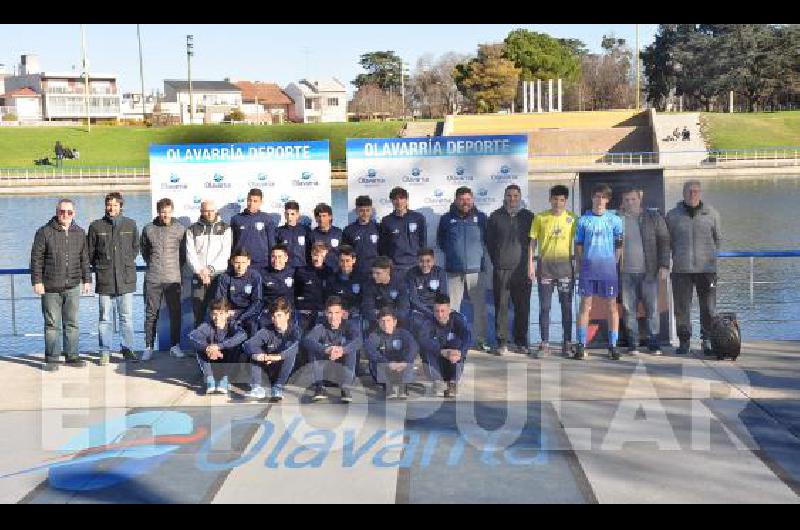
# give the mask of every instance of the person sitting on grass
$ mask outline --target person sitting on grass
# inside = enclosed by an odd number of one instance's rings
[[[379,311],[377,320],[379,328],[370,334],[366,342],[365,349],[369,360],[370,372],[376,382],[383,387],[386,399],[408,399],[407,384],[413,382],[414,376],[413,364],[419,352],[419,346],[411,333],[397,326],[397,318],[394,311],[391,307],[385,307]]]
[[[250,339],[245,342],[243,348],[246,355],[250,357],[251,369],[251,390],[244,396],[248,399],[254,399],[258,400],[266,398],[266,391],[262,384],[263,376],[266,375],[271,389],[271,402],[280,402],[283,398],[283,390],[292,372],[298,351],[301,334],[299,328],[292,320],[292,313],[291,306],[285,298],[278,298],[272,305],[270,309],[272,325],[259,331]]]
[[[239,360],[241,350],[240,346],[247,338],[247,334],[230,316],[230,307],[225,299],[215,299],[209,306],[210,322],[204,322],[198,327],[189,333],[189,339],[196,350],[198,362],[206,382],[206,394],[218,393],[223,394],[229,393],[229,376],[235,363]]]
[[[260,273],[250,268],[251,262],[249,252],[244,249],[235,250],[229,259],[234,273],[226,272],[221,275],[218,282],[215,298],[222,298],[227,300],[232,311],[234,322],[241,326],[251,335],[255,333],[255,322],[261,308],[262,286],[262,277]]]

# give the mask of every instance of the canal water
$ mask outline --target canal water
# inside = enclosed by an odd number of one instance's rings
[[[800,204],[800,177],[703,181],[704,200],[720,211],[723,229],[723,251],[800,250],[798,211]],[[718,307],[719,311],[735,311],[740,319],[744,339],[800,339],[800,258],[755,258],[753,294],[750,290],[750,261],[746,258],[721,259],[719,274]],[[49,219],[55,208],[56,196],[0,196],[0,268],[28,268],[31,244],[36,230]],[[12,336],[11,276],[0,276],[0,354],[19,354],[43,351],[42,320],[39,301],[31,289],[29,275],[14,277],[17,336]],[[97,300],[88,296],[80,301],[81,351],[95,351],[97,344]],[[86,229],[92,220],[103,216],[103,193],[69,195],[76,203],[78,224]],[[140,229],[152,219],[150,193],[125,193],[124,213],[136,221]],[[537,212],[547,208],[547,190],[556,182],[536,181],[529,184],[528,206]],[[346,225],[346,189],[333,189],[332,200],[336,225]],[[682,180],[672,179],[666,184],[666,205],[669,210],[681,199]],[[143,300],[138,296],[134,302],[137,348],[143,348]],[[538,327],[532,317],[530,343],[538,342]],[[550,340],[560,340],[559,326],[554,325]],[[554,300],[552,320],[558,320],[558,306]],[[534,292],[532,315],[539,314]],[[699,317],[695,307],[693,317],[696,327]],[[141,291],[142,274],[138,283]]]

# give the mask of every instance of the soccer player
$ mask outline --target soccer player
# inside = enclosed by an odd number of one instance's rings
[[[457,383],[461,376],[471,340],[471,332],[466,320],[460,313],[451,310],[449,297],[445,294],[437,294],[433,306],[433,318],[426,321],[423,327],[416,336],[423,356],[426,360],[431,380],[434,382],[434,393],[438,395],[438,386],[445,382],[446,386],[443,397],[454,398],[457,393]]]
[[[250,267],[251,262],[249,254],[246,249],[239,249],[231,256],[230,261],[233,273],[226,272],[221,275],[217,284],[215,299],[226,299],[234,313],[232,322],[242,327],[251,335],[255,332],[256,323],[255,321],[261,309],[262,287],[262,276]]]
[[[338,248],[342,240],[343,233],[341,229],[332,225],[333,218],[333,214],[331,206],[324,203],[320,203],[314,209],[314,215],[317,225],[314,229],[309,232],[309,250],[315,242],[322,242],[329,248],[325,260],[325,264],[335,271],[338,266]]]
[[[299,316],[299,321],[302,332],[306,332],[319,322],[323,315],[325,307],[325,295],[328,288],[328,283],[335,272],[325,262],[328,249],[324,242],[318,241],[311,246],[311,263],[295,271],[294,282],[294,291],[296,306]]]
[[[375,330],[378,324],[378,315],[381,309],[388,306],[392,308],[394,316],[402,327],[406,327],[410,307],[408,293],[403,282],[394,273],[392,263],[388,257],[380,256],[374,260],[372,267],[372,278],[365,285],[362,303],[362,317],[368,322],[368,332]]]
[[[435,256],[432,248],[423,248],[418,253],[418,265],[409,270],[405,279],[406,289],[409,294],[410,308],[410,323],[411,331],[415,333],[420,326],[427,320],[432,320],[434,316],[433,308],[436,297],[441,294],[448,294],[447,274],[442,268],[435,264]]]
[[[247,333],[230,318],[229,305],[225,299],[216,299],[209,304],[210,322],[203,322],[189,334],[189,338],[197,353],[197,359],[206,382],[206,394],[218,393],[225,394],[229,392],[229,376],[240,356],[240,346],[247,338]]]
[[[284,205],[284,210],[285,224],[280,226],[276,230],[276,242],[284,244],[288,248],[289,262],[289,267],[296,269],[307,265],[307,248],[310,246],[309,237],[310,228],[305,224],[300,222],[300,209],[299,204],[295,201],[287,201]]]
[[[420,348],[411,333],[397,326],[397,318],[393,310],[389,307],[382,308],[377,316],[378,328],[370,334],[366,342],[365,349],[370,363],[370,372],[377,383],[383,386],[386,399],[408,399],[407,384],[413,381],[414,375],[413,364]]]
[[[367,277],[371,272],[371,264],[378,255],[379,228],[377,223],[372,219],[373,207],[371,198],[365,195],[357,196],[355,203],[357,220],[345,227],[342,238],[342,243],[351,246],[355,251],[356,259],[356,271],[360,277]]]
[[[276,300],[281,297],[290,302],[293,300],[294,270],[288,265],[289,257],[288,247],[282,243],[278,243],[271,249],[271,265],[262,275],[262,310],[257,320],[259,329],[265,327],[271,322],[271,316],[269,313],[269,309]]]
[[[253,270],[259,273],[268,266],[270,251],[275,242],[275,225],[268,214],[260,210],[263,200],[263,192],[256,187],[248,191],[246,209],[232,217],[230,225],[232,232],[232,254],[241,249],[247,250],[251,260],[251,266]]]
[[[394,208],[393,212],[383,217],[379,227],[379,242],[378,255],[387,256],[392,260],[396,276],[402,281],[407,271],[416,264],[418,251],[427,246],[427,230],[425,217],[420,213],[408,208],[409,199],[408,192],[400,187],[394,187],[390,193],[390,199]]]

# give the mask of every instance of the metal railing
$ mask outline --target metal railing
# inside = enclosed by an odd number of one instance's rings
[[[0,185],[11,186],[18,186],[42,184],[77,183],[88,183],[106,180],[129,180],[133,183],[147,183],[149,179],[149,168],[145,167],[105,166],[83,166],[71,167],[67,165],[59,167],[51,166],[42,166],[31,168],[0,168]]]

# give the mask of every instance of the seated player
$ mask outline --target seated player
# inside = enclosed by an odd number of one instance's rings
[[[244,396],[248,399],[266,399],[266,391],[261,383],[265,374],[271,389],[271,402],[278,402],[282,400],[284,388],[293,370],[299,346],[300,336],[300,331],[297,326],[292,320],[292,312],[289,303],[283,298],[278,298],[271,307],[272,325],[266,328],[258,330],[254,336],[245,342],[243,347],[244,353],[248,356],[251,364],[251,390]]]
[[[418,251],[418,264],[409,270],[405,279],[406,288],[409,294],[410,308],[410,329],[415,334],[425,321],[433,319],[433,311],[434,299],[441,294],[448,294],[448,285],[446,271],[435,264],[435,257],[433,249],[425,248]]]
[[[241,350],[240,346],[247,338],[246,332],[234,322],[229,313],[229,305],[225,299],[215,299],[209,306],[210,322],[205,322],[189,333],[188,337],[197,353],[197,359],[206,382],[206,394],[217,393],[226,394],[229,389],[229,377],[239,360]]]
[[[377,329],[377,322],[379,310],[386,306],[391,307],[400,327],[406,328],[410,306],[408,293],[402,280],[394,276],[392,262],[388,257],[380,256],[374,260],[372,268],[372,278],[366,282],[362,299],[362,317],[367,323],[367,332],[369,333]]]
[[[293,298],[294,270],[289,265],[289,254],[287,246],[282,243],[278,243],[271,250],[270,267],[262,273],[262,310],[257,320],[258,328],[267,327],[271,322],[271,317],[268,310],[276,299],[282,297],[291,302]]]
[[[407,384],[412,382],[414,378],[413,363],[419,352],[419,347],[411,333],[397,326],[398,321],[392,307],[384,307],[378,314],[378,328],[370,334],[365,344],[365,350],[369,360],[370,372],[376,382],[384,387],[386,399],[404,399],[408,398]]]
[[[338,248],[342,241],[343,231],[338,227],[332,225],[333,219],[333,213],[330,205],[323,203],[319,203],[314,209],[314,215],[317,225],[314,229],[309,232],[309,250],[314,243],[319,242],[325,243],[328,249],[325,262],[333,271],[338,267]]]
[[[444,392],[444,397],[454,398],[457,393],[457,383],[461,376],[471,340],[471,333],[466,319],[459,313],[450,309],[450,298],[445,294],[438,294],[434,300],[433,311],[434,318],[426,322],[416,335],[422,355],[426,361],[431,379],[434,383],[434,393],[438,395],[438,388],[444,380],[447,386]]]
[[[287,201],[284,205],[284,215],[286,223],[276,229],[276,242],[287,246],[289,258],[289,268],[296,269],[306,265],[307,245],[311,245],[309,235],[310,229],[307,225],[300,222],[300,209],[299,204],[295,201]]]
[[[299,324],[303,332],[307,332],[322,319],[325,308],[325,295],[330,280],[334,273],[332,269],[324,263],[328,250],[324,242],[317,242],[312,245],[311,254],[311,263],[305,266],[295,270],[294,283],[295,307],[298,313]]]
[[[349,388],[353,384],[358,352],[362,344],[360,329],[344,318],[344,310],[341,299],[336,296],[330,296],[326,302],[326,313],[325,322],[316,325],[302,340],[302,346],[308,354],[312,365],[314,380],[314,392],[312,400],[316,402],[326,398],[323,383],[326,368],[333,381],[341,386],[341,402],[351,402],[351,396]]]
[[[230,261],[233,273],[226,272],[221,275],[218,282],[215,298],[226,299],[233,313],[233,322],[241,327],[251,335],[255,332],[256,320],[261,308],[262,277],[260,273],[250,269],[250,257],[248,251],[244,249],[240,249],[233,252]]]

